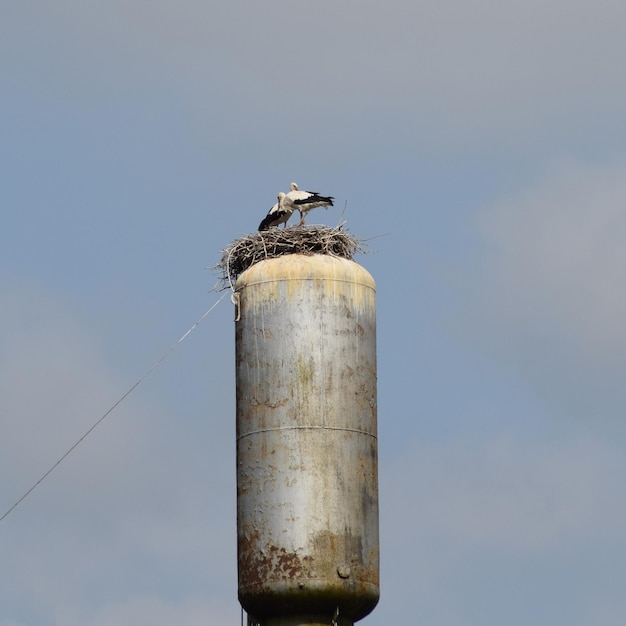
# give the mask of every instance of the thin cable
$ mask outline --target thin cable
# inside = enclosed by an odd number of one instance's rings
[[[135,384],[131,387],[67,450],[51,468],[38,479],[0,518],[0,523],[27,497],[45,480],[94,429],[119,405],[161,364],[209,314],[221,301],[226,296],[226,292],[185,332],[180,339],[170,346],[170,347]]]

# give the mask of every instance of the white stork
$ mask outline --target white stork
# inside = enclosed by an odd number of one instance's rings
[[[291,183],[290,187],[291,191],[285,195],[284,199],[282,204],[283,208],[291,207],[292,211],[296,208],[300,213],[300,221],[299,225],[305,224],[305,213],[314,208],[322,206],[326,208],[333,205],[334,198],[321,196],[316,192],[299,190],[297,183]]]
[[[286,223],[291,216],[294,210],[294,207],[284,202],[286,195],[284,192],[280,192],[277,197],[278,202],[272,206],[265,218],[261,222],[258,228],[259,231],[266,231],[271,227],[280,225],[282,223],[286,228]]]

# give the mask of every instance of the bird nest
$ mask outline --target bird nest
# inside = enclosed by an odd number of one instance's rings
[[[313,225],[309,226],[295,226],[284,228],[276,228],[244,236],[234,241],[230,246],[223,250],[221,260],[212,268],[221,274],[215,289],[224,289],[233,286],[238,276],[259,261],[276,258],[284,255],[295,254],[309,255],[321,254],[344,258],[351,260],[355,254],[365,252],[360,240],[343,228],[343,223],[335,227]]]

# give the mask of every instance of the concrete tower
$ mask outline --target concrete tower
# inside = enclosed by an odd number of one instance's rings
[[[239,300],[236,327],[238,583],[239,600],[249,616],[249,624],[265,626],[351,626],[372,611],[379,599],[375,283],[368,272],[351,260],[323,254],[292,254],[260,261],[241,274],[234,285]]]

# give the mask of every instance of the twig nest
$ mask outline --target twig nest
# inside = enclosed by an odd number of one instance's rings
[[[355,254],[365,252],[360,240],[343,228],[343,223],[335,227],[313,225],[307,226],[296,226],[285,228],[276,228],[244,236],[232,242],[230,246],[223,250],[220,262],[213,268],[222,273],[216,288],[223,289],[232,286],[240,274],[259,261],[291,254],[300,254],[304,255],[323,254],[345,258],[351,260]]]

